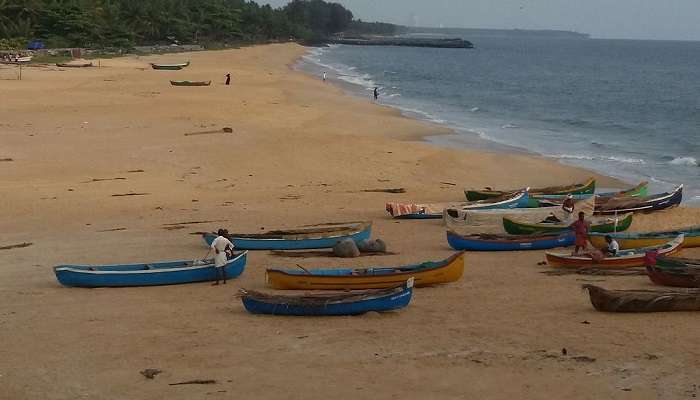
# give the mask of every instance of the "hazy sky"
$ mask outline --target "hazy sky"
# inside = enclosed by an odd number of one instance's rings
[[[369,21],[377,20],[405,25],[492,28],[551,29],[572,30],[589,34],[599,38],[675,39],[688,40],[700,40],[700,0],[335,0],[353,11],[356,17]],[[279,6],[286,4],[288,0],[261,0],[257,3]]]

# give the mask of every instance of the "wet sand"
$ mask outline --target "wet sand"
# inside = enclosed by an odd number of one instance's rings
[[[463,187],[547,185],[583,180],[593,173],[531,156],[439,148],[420,141],[422,137],[447,132],[442,128],[406,118],[367,99],[347,96],[337,87],[289,69],[305,49],[292,44],[253,47],[237,50],[101,60],[101,69],[24,68],[22,81],[0,80],[0,192],[0,399],[100,399],[287,398],[291,399],[364,398],[493,398],[646,399],[691,397],[698,392],[697,314],[617,315],[594,312],[580,285],[591,282],[612,288],[652,287],[646,277],[546,276],[542,252],[468,254],[464,278],[455,284],[416,290],[412,304],[400,312],[336,318],[287,318],[248,315],[234,296],[238,288],[263,289],[266,266],[293,267],[301,260],[275,257],[264,251],[251,254],[243,277],[216,288],[207,283],[165,287],[113,289],[72,289],[59,286],[50,267],[61,264],[129,262],[201,258],[208,251],[194,232],[226,227],[231,231],[252,231],[333,221],[374,220],[374,236],[384,239],[397,255],[344,260],[321,258],[302,260],[306,266],[390,265],[441,259],[451,254],[441,221],[393,221],[384,210],[385,201],[461,201]],[[699,210],[681,208],[634,218],[633,230],[659,229],[700,222]],[[182,71],[151,71],[148,61],[177,62],[190,59],[193,65]],[[211,87],[170,87],[169,79],[213,80]],[[406,194],[364,193],[363,189],[406,187]],[[215,385],[167,385],[194,379],[214,379]],[[138,373],[148,367],[164,370],[151,381]],[[614,186],[620,183],[600,176],[600,186]],[[227,72],[232,73],[232,86],[222,85]],[[699,250],[686,250],[684,256],[700,256]]]

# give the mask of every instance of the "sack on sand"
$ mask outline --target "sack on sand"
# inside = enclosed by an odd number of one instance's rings
[[[360,251],[357,245],[352,239],[346,239],[339,242],[334,246],[333,251],[337,257],[348,258],[360,257]]]
[[[365,239],[358,242],[357,245],[358,249],[362,252],[375,252],[386,253],[386,244],[383,240],[379,239],[373,240],[369,239]]]

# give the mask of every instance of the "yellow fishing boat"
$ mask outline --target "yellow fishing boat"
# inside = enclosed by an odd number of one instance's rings
[[[286,270],[270,269],[266,270],[266,279],[271,288],[285,290],[333,290],[390,288],[401,284],[410,278],[414,278],[416,287],[453,282],[459,280],[463,274],[464,268],[464,252],[459,252],[444,260],[436,262],[427,262],[419,264],[396,267],[376,267],[352,269],[347,268],[335,269]]]
[[[637,233],[609,233],[610,236],[617,241],[621,249],[628,249],[659,246],[669,242],[682,233],[685,237],[682,248],[700,247],[700,225],[696,226],[681,228],[675,230]],[[608,246],[605,240],[606,233],[591,233],[588,238],[595,248],[604,248]]]

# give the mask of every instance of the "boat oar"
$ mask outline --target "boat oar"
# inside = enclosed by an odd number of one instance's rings
[[[303,270],[306,274],[310,275],[311,274],[310,271],[309,271],[305,268],[299,264],[296,264],[296,266]]]

